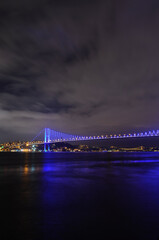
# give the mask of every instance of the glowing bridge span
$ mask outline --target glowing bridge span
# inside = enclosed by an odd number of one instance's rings
[[[48,151],[49,149],[49,144],[53,143],[62,142],[79,141],[83,141],[105,139],[114,139],[133,138],[150,137],[154,137],[159,136],[159,130],[153,131],[144,132],[129,134],[118,134],[110,135],[92,136],[81,136],[68,134],[56,131],[49,128],[45,128],[29,143],[30,145],[37,144],[44,144],[44,150],[46,150],[46,146],[48,145]],[[45,140],[40,141],[36,140],[43,134],[43,139]]]

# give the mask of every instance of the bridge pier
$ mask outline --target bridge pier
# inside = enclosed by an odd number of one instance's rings
[[[50,152],[50,144],[44,143],[44,152]]]
[[[44,152],[50,151],[50,143],[49,145],[50,139],[50,129],[49,128],[45,128],[44,139]]]
[[[48,150],[50,153],[50,144],[48,144]]]

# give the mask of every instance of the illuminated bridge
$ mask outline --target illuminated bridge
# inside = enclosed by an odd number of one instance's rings
[[[56,131],[49,128],[45,128],[29,143],[30,145],[37,144],[44,144],[44,151],[50,151],[50,145],[51,143],[64,142],[69,142],[74,141],[72,142],[81,141],[99,140],[106,139],[114,139],[133,138],[138,138],[155,137],[159,136],[159,130],[153,131],[144,132],[129,134],[119,134],[109,135],[91,136],[81,136],[68,134]],[[42,134],[43,136],[43,140],[38,140],[38,139]]]

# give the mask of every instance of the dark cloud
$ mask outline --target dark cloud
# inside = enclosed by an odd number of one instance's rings
[[[157,0],[150,1],[146,0],[127,1],[123,0],[91,1],[66,1],[28,0],[21,1],[1,0],[0,5],[0,116],[1,136],[2,140],[8,131],[12,137],[22,136],[29,137],[46,126],[66,132],[81,134],[104,132],[111,132],[145,128],[149,129],[157,128],[159,115],[157,110],[158,106],[159,71],[158,67],[159,57],[159,33],[158,29],[159,19],[159,4]]]

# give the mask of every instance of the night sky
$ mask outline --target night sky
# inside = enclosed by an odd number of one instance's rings
[[[46,126],[56,130],[80,135],[122,132],[159,129],[159,6],[159,0],[95,0],[79,0],[60,0],[54,1],[40,0],[0,0],[0,141],[15,139],[30,139]]]

